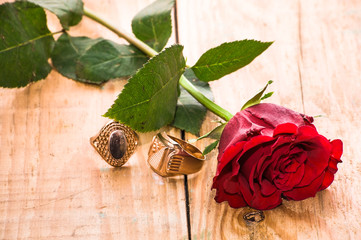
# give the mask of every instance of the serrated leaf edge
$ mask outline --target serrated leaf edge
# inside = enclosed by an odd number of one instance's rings
[[[151,58],[144,64],[142,68],[139,68],[133,76],[129,79],[127,84],[125,84],[123,89],[122,91],[127,87],[128,84],[132,82],[132,78],[135,76],[152,61],[152,59],[168,49],[169,49],[175,46],[179,46],[183,48],[181,49],[185,48],[182,45],[178,44],[174,44],[169,47],[164,49],[157,55]],[[117,97],[113,104],[112,105],[107,111],[107,112],[102,115],[104,117],[110,118],[122,123],[132,128],[133,128],[133,127],[123,121],[116,119],[113,117],[114,113],[112,114],[110,113],[114,106],[120,106],[117,102],[117,101],[122,93],[123,92],[121,92]],[[155,130],[158,130],[156,129],[152,129],[145,131],[144,131],[137,129],[134,128],[136,130],[140,132],[147,132]],[[183,71],[184,73],[185,68],[181,68],[178,72],[178,73]],[[165,125],[169,124],[173,121],[174,117],[166,124]],[[146,100],[148,101],[144,101],[141,103],[147,102],[150,100]],[[167,83],[168,84],[170,81],[167,82]],[[175,115],[175,110],[174,113]]]

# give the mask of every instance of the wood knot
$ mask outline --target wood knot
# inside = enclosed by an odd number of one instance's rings
[[[245,221],[249,223],[249,222],[256,223],[263,221],[265,219],[265,215],[264,215],[263,211],[255,211],[247,213],[246,213],[243,217]]]

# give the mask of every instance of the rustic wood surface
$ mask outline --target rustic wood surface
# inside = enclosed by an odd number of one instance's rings
[[[332,139],[341,138],[344,143],[344,155],[333,185],[313,198],[298,202],[286,202],[278,208],[264,212],[265,220],[258,223],[243,220],[243,215],[255,211],[249,208],[232,209],[226,203],[218,204],[213,200],[215,192],[210,190],[216,166],[216,151],[210,154],[207,162],[201,172],[188,176],[189,214],[190,226],[187,226],[186,196],[183,176],[166,180],[153,173],[146,164],[147,152],[154,132],[140,135],[141,145],[126,165],[118,169],[108,166],[89,144],[89,137],[95,134],[108,120],[101,116],[112,103],[125,84],[127,80],[113,80],[101,87],[90,86],[67,79],[54,71],[46,79],[20,89],[0,89],[0,239],[243,239],[361,239],[361,180],[361,149],[358,145],[361,141],[361,94],[361,58],[359,52],[361,45],[361,2],[354,0],[291,1],[285,0],[265,1],[180,0],[177,4],[177,15],[179,40],[184,46],[188,65],[192,65],[203,52],[223,42],[247,38],[275,42],[270,48],[250,65],[211,84],[217,103],[233,113],[237,112],[246,99],[250,97],[270,79],[276,81],[271,87],[276,93],[268,102],[276,103],[310,115],[325,115],[315,121],[320,133]],[[111,0],[105,1],[85,0],[86,6],[111,20],[116,25],[130,32],[131,17],[153,0]],[[73,35],[108,38],[118,42],[123,42],[105,28],[85,18],[79,25],[70,29]],[[216,125],[210,121],[217,119],[213,114],[207,114],[207,121],[202,128],[203,134]],[[53,15],[48,14],[51,30],[59,30],[59,23]],[[196,144],[202,148],[211,141],[205,140]],[[179,137],[179,131],[164,129]],[[168,44],[175,42],[174,35]],[[195,137],[187,134],[186,139]]]

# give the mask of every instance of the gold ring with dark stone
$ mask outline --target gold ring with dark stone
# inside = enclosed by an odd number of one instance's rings
[[[138,143],[138,138],[135,132],[130,128],[120,123],[115,121],[111,121],[104,126],[98,133],[98,134],[90,138],[90,143],[97,151],[106,162],[112,166],[119,167],[125,164],[133,153]]]
[[[152,170],[162,177],[167,177],[184,174],[190,174],[198,172],[202,167],[205,161],[205,157],[199,149],[192,145],[178,138],[168,135],[164,133],[158,133],[153,139],[153,140],[148,153],[148,162]]]

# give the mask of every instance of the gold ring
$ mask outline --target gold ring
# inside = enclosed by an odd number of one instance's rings
[[[97,151],[106,162],[112,166],[119,167],[125,164],[133,153],[137,145],[138,138],[135,132],[130,128],[120,123],[115,121],[111,121],[104,126],[98,133],[98,134],[90,138],[90,143]]]
[[[164,133],[158,133],[153,139],[153,140],[148,153],[148,162],[152,170],[162,177],[166,177],[184,174],[190,174],[198,172],[202,167],[205,161],[205,157],[199,149],[192,145],[182,140]]]

